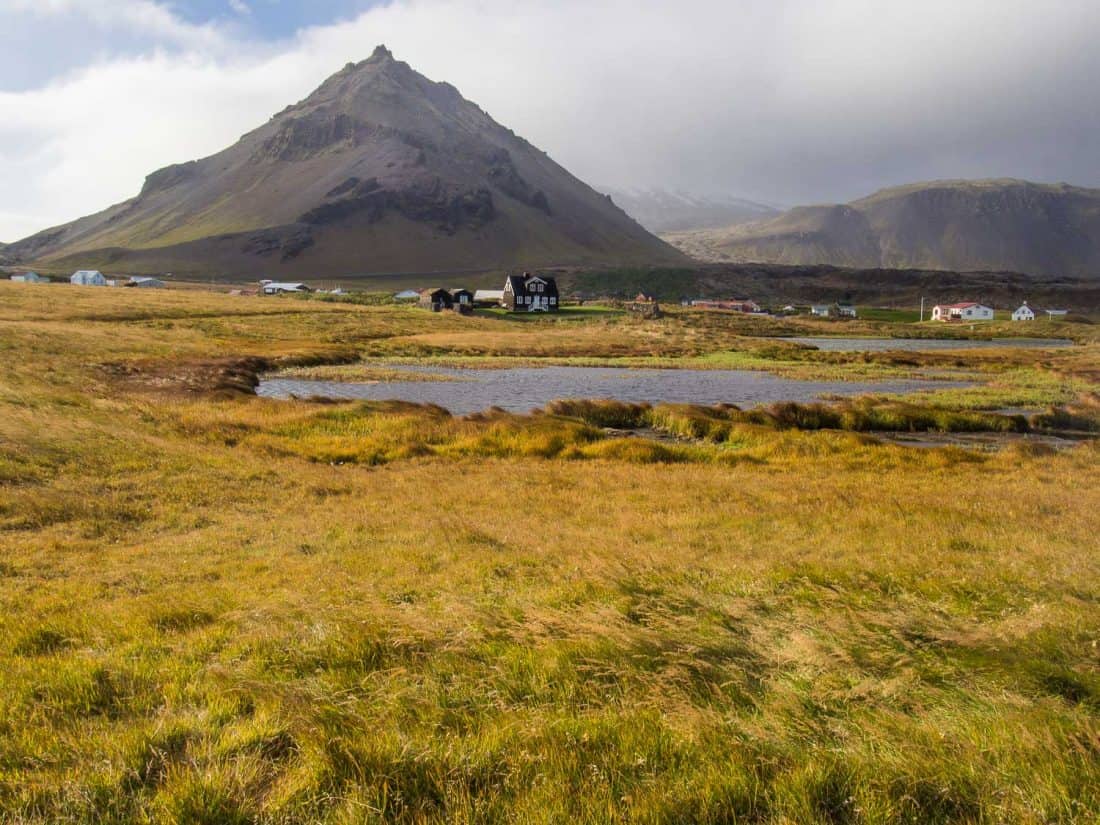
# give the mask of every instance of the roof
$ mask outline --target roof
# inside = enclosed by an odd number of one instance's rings
[[[271,282],[263,285],[265,289],[274,289],[293,290],[306,288],[306,284],[299,282]]]
[[[502,299],[504,294],[504,290],[477,289],[474,293],[475,300],[481,300]]]
[[[95,270],[79,270],[74,273],[72,277],[93,277],[98,275],[102,277],[102,272]]]
[[[976,302],[960,302],[960,303],[941,305],[936,305],[943,309],[964,309],[974,307],[983,306]]]

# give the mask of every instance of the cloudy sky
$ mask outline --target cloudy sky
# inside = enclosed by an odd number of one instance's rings
[[[448,80],[500,121],[542,148],[580,177],[600,185],[732,194],[780,204],[848,200],[886,185],[933,178],[1009,176],[1100,187],[1100,0],[511,0],[0,0],[0,240],[10,241],[130,197],[154,168],[213,153],[310,91],[347,62],[362,60],[381,42],[432,79]]]

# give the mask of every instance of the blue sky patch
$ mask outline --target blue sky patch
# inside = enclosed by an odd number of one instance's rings
[[[356,16],[373,6],[381,5],[381,0],[175,0],[169,7],[182,19],[198,24],[209,22],[232,22],[257,37],[265,39],[277,39],[289,37],[302,28],[326,24]]]

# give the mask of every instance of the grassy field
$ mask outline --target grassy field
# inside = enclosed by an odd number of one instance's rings
[[[0,821],[26,823],[640,822],[644,823],[1096,823],[1100,812],[1100,450],[1094,441],[1065,452],[1018,445],[993,454],[892,447],[861,431],[887,427],[998,428],[1011,419],[986,412],[1012,404],[1057,408],[1053,423],[1099,422],[1100,346],[1089,325],[1035,324],[1029,334],[1073,336],[1084,345],[1068,351],[984,350],[962,353],[818,353],[761,336],[836,332],[839,325],[675,311],[655,323],[609,312],[523,322],[346,303],[0,284],[0,795]],[[561,403],[536,416],[489,414],[462,419],[408,404],[278,402],[249,394],[253,372],[274,365],[391,373],[374,358],[461,363],[724,364],[804,376],[970,375],[976,387],[828,407],[758,411]],[[913,327],[871,319],[844,326],[844,333],[909,335]],[[661,428],[667,440],[614,437],[605,426]]]

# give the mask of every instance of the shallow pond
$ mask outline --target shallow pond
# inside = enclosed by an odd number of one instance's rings
[[[1020,338],[1002,338],[986,340],[978,340],[899,338],[842,338],[820,337],[796,337],[792,338],[775,339],[812,346],[824,351],[849,352],[920,351],[958,350],[1002,348],[1045,349],[1072,347],[1073,341],[1066,339]]]
[[[492,369],[460,369],[437,367],[404,367],[412,372],[429,372],[451,379],[444,381],[392,381],[373,383],[354,383],[309,380],[266,376],[256,390],[260,396],[280,398],[323,397],[341,399],[398,400],[439,405],[456,414],[466,414],[496,407],[521,414],[546,405],[553,400],[569,398],[614,399],[626,402],[714,404],[730,403],[745,407],[784,401],[811,402],[823,395],[854,396],[869,393],[903,393],[933,388],[966,386],[959,382],[908,380],[873,382],[807,381],[779,377],[762,372],[735,370],[649,369],[554,367]]]

